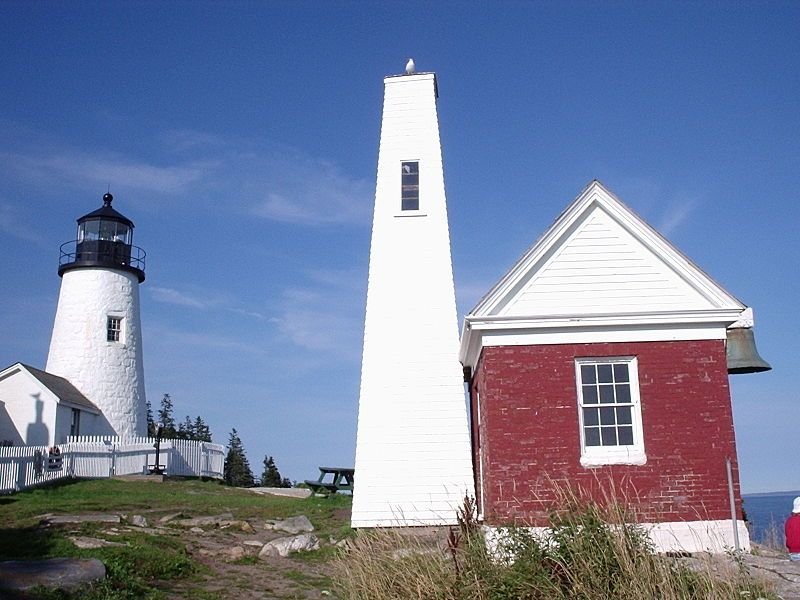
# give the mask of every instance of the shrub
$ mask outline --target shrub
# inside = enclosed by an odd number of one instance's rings
[[[560,509],[551,515],[549,528],[544,534],[527,527],[510,527],[502,530],[491,550],[475,517],[475,502],[467,498],[458,515],[458,527],[450,529],[446,542],[400,529],[360,531],[336,560],[334,583],[341,600],[409,600],[653,600],[721,599],[734,597],[777,598],[765,586],[750,577],[744,564],[739,562],[726,572],[707,562],[693,568],[675,558],[655,554],[646,531],[634,522],[630,510],[615,502],[594,503],[568,491],[560,497]]]

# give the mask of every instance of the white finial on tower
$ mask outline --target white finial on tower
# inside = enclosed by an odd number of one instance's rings
[[[415,73],[415,64],[413,58],[409,58],[407,63],[405,69],[406,74],[410,75]]]

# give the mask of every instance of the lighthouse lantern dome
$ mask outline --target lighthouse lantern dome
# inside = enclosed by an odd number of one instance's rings
[[[107,241],[132,245],[132,231],[134,227],[134,223],[110,206],[114,196],[107,192],[103,197],[104,203],[102,207],[82,217],[77,220],[78,226],[77,240],[79,244],[88,241]]]
[[[142,249],[132,245],[134,225],[132,221],[120,213],[111,206],[113,195],[107,192],[103,197],[103,206],[77,219],[77,239],[62,245],[59,269],[59,276],[69,270],[77,268],[100,267],[121,269],[135,273],[141,283],[144,279],[144,262],[145,254]]]

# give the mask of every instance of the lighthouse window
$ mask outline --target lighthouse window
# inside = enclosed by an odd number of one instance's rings
[[[113,221],[94,220],[81,223],[78,228],[78,242],[104,240],[131,244],[131,234],[130,229],[126,224]]]
[[[109,316],[107,319],[107,341],[112,342],[116,342],[120,341],[122,332],[122,318]]]
[[[403,211],[410,210],[419,210],[419,162],[401,162],[401,207]]]
[[[79,225],[79,230],[78,241],[94,241],[100,239],[100,221],[88,221]]]
[[[608,358],[604,359],[580,359],[576,361],[576,368],[581,438],[581,463],[585,466],[608,464],[643,464],[645,460],[638,385],[637,362],[635,358]]]

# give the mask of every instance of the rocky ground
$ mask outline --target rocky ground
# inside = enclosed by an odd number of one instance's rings
[[[77,547],[90,548],[116,544],[114,538],[130,530],[180,539],[193,559],[207,568],[198,576],[165,582],[160,587],[169,598],[193,598],[213,600],[275,600],[328,598],[334,596],[331,586],[331,558],[343,541],[320,535],[306,517],[300,516],[282,520],[239,520],[228,514],[189,517],[181,514],[122,514],[62,515],[45,518],[45,526],[68,527],[88,522],[101,525],[99,531],[92,537],[76,534],[69,537]],[[800,563],[791,563],[784,554],[756,546],[752,554],[682,558],[696,568],[713,570],[720,578],[737,569],[746,568],[755,576],[769,581],[783,600],[800,600]],[[336,516],[346,523],[349,517],[347,509],[341,509],[342,514]]]
[[[744,565],[754,577],[770,582],[778,595],[784,600],[800,600],[800,562],[790,562],[785,553],[772,550],[758,545],[754,545],[751,553],[737,556],[725,554],[712,557],[697,557],[690,559],[697,566],[704,569],[709,568],[723,576],[727,572],[732,572]]]
[[[183,579],[166,581],[157,586],[170,598],[199,598],[211,600],[276,600],[324,598],[332,596],[329,560],[342,540],[319,536],[307,517],[301,516],[280,520],[239,520],[228,514],[188,517],[178,513],[163,515],[139,514],[117,514],[43,515],[42,527],[63,527],[69,540],[78,548],[95,548],[123,545],[114,539],[130,531],[180,539],[192,559],[206,567],[197,575]],[[43,561],[10,561],[0,564],[0,599],[24,597],[7,588],[18,584],[18,589],[27,589],[37,584],[68,588],[99,577],[95,565],[79,559],[52,559]],[[92,536],[82,534],[80,530],[84,522],[101,526]],[[339,519],[348,519],[350,514],[340,514]]]
[[[146,523],[140,528],[158,535],[179,536],[192,558],[206,567],[208,571],[199,577],[169,583],[164,589],[170,598],[204,598],[245,600],[310,599],[331,596],[330,567],[324,559],[330,557],[334,547],[340,540],[318,537],[310,521],[304,516],[278,521],[235,520],[230,514],[185,518],[177,514],[161,517],[154,524]],[[117,527],[104,530],[106,538],[112,537]],[[146,520],[147,514],[137,516]]]
[[[201,589],[213,597],[238,600],[307,599],[331,596],[330,567],[324,559],[331,556],[332,548],[342,540],[321,539],[314,533],[312,524],[303,516],[276,522],[226,521],[224,514],[219,522],[200,526],[182,527],[181,538],[185,541],[188,552],[199,562],[208,567],[209,573],[203,576],[203,582],[184,582],[181,589],[172,590],[176,598],[194,597],[192,592]]]
[[[201,531],[191,528],[181,533],[191,553],[211,570],[199,587],[222,598],[235,598],[241,600],[298,598],[305,599],[333,597],[330,582],[330,565],[324,560],[315,559],[316,550],[306,554],[293,552],[288,556],[282,556],[275,552],[265,552],[264,548],[270,548],[269,541],[305,535],[299,531],[293,535],[275,528],[273,522],[265,522],[263,531],[258,523],[251,523],[254,531],[244,530],[236,526],[206,527]],[[686,559],[702,569],[710,569],[722,577],[744,566],[753,576],[768,581],[782,600],[800,600],[800,564],[788,561],[786,554],[755,545],[752,554],[705,556]],[[186,589],[173,589],[176,598],[192,597],[191,591],[199,588],[193,583]],[[337,539],[318,540],[323,547],[337,544]]]

